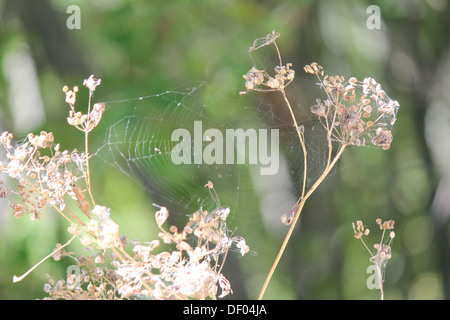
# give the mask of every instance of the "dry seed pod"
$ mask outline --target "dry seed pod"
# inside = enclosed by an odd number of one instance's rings
[[[294,218],[294,210],[290,210],[288,213],[284,214],[281,218],[282,223],[286,225],[290,225],[292,222]]]
[[[78,186],[74,185],[73,185],[72,189],[77,199],[77,204],[81,211],[89,218],[90,218],[90,213],[89,204],[85,198],[81,190]]]

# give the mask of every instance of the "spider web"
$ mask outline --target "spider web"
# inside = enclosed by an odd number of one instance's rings
[[[230,221],[239,216],[239,224],[255,224],[255,219],[284,230],[279,218],[293,208],[298,199],[301,188],[303,169],[303,154],[291,119],[278,93],[253,93],[240,97],[237,91],[234,97],[226,96],[216,91],[205,83],[193,83],[179,89],[135,98],[105,102],[107,106],[102,122],[106,129],[104,141],[93,156],[141,185],[150,195],[153,203],[157,206],[166,206],[172,215],[178,216],[190,214],[201,208],[205,210],[213,210],[219,205],[231,208]],[[279,150],[268,147],[269,151],[279,152],[277,173],[270,175],[261,174],[262,163],[249,163],[249,153],[244,164],[235,163],[211,164],[204,163],[175,164],[172,158],[173,149],[180,141],[171,141],[174,130],[182,128],[188,131],[193,139],[195,132],[194,121],[201,121],[202,133],[211,128],[218,129],[225,138],[227,129],[250,129],[258,133],[277,129],[279,134]],[[307,108],[294,105],[300,123],[305,126],[305,133],[308,152],[308,164],[307,185],[311,185],[320,174],[325,164],[327,148],[325,134],[321,126]],[[210,194],[210,190],[204,187],[208,181],[212,182],[219,197],[218,201]],[[206,138],[202,143],[203,150],[211,141]],[[193,146],[190,151],[192,159],[196,156]],[[246,152],[250,152],[247,140]],[[224,149],[223,155],[229,151]]]

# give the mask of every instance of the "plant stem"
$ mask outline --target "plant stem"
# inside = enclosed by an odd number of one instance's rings
[[[89,93],[88,110],[88,114],[87,112],[88,118],[85,127],[83,131],[85,132],[85,143],[86,165],[86,179],[87,190],[93,205],[95,208],[95,201],[91,191],[90,172],[89,163],[89,159],[88,136],[91,129],[89,124],[91,119],[90,120],[91,114],[91,103],[93,91],[90,89]]]
[[[320,184],[326,177],[337,162],[340,157],[344,151],[347,145],[342,144],[336,155],[333,160],[324,170],[321,175],[314,184],[308,191],[303,198],[301,202],[298,207],[293,220],[286,236],[275,260],[272,266],[266,279],[259,295],[258,300],[261,300],[265,292],[273,274],[283,254],[292,234],[296,224],[299,218],[303,208],[304,204],[309,197],[317,188]]]
[[[72,241],[76,236],[77,235],[73,235],[71,239],[63,245],[61,246],[45,257],[31,268],[25,273],[22,276],[18,277],[14,275],[13,278],[13,283],[18,282],[22,280],[28,275],[36,268],[46,260],[51,257],[56,253],[61,250],[72,242]]]
[[[380,292],[380,300],[384,300],[383,282],[383,279],[381,267],[380,268],[379,264],[375,264],[376,266],[376,272],[378,279],[379,288]]]
[[[88,132],[85,132],[85,146],[86,164],[86,179],[87,190],[93,205],[95,208],[95,201],[91,191],[90,172],[89,164],[89,160],[88,141]]]
[[[280,90],[281,93],[285,102],[287,105],[291,115],[292,120],[293,120],[296,131],[300,141],[303,153],[304,159],[304,166],[303,181],[301,197],[304,197],[305,193],[306,184],[307,168],[307,152],[304,140],[304,136],[303,134],[300,130],[291,106],[284,90]]]

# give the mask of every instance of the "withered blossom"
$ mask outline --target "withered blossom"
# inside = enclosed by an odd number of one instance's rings
[[[261,48],[261,47],[269,45],[275,42],[275,41],[280,35],[281,34],[273,30],[272,33],[268,34],[264,37],[259,38],[255,39],[252,45],[249,49],[248,52],[252,52],[256,50]]]
[[[123,299],[137,296],[158,299],[214,299],[224,297],[232,292],[230,283],[221,272],[228,251],[234,243],[242,255],[250,250],[242,237],[230,237],[226,224],[226,220],[230,212],[229,208],[222,208],[212,181],[206,184],[218,207],[211,212],[200,210],[191,215],[188,224],[180,232],[176,226],[170,226],[168,230],[163,227],[169,215],[167,208],[162,207],[155,214],[156,224],[160,229],[159,238],[166,244],[175,247],[167,251],[160,250],[160,240],[154,240],[148,243],[133,242],[134,257],[130,256],[124,249],[128,242],[127,237],[119,235],[119,226],[111,217],[110,209],[95,203],[90,188],[89,155],[87,145],[88,134],[98,125],[106,108],[105,103],[97,103],[90,107],[92,93],[101,82],[92,75],[82,83],[90,90],[89,103],[87,115],[75,110],[77,86],[70,90],[66,85],[63,90],[70,108],[67,122],[85,133],[86,148],[84,152],[61,150],[59,144],[55,145],[53,133],[43,131],[38,135],[30,133],[25,141],[16,145],[12,144],[13,134],[4,131],[0,136],[0,142],[6,152],[6,159],[0,161],[0,171],[19,181],[17,194],[22,198],[22,202],[9,202],[14,214],[17,218],[30,213],[32,220],[39,219],[42,210],[53,207],[70,222],[69,233],[74,236],[63,245],[58,244],[55,250],[20,277],[14,276],[13,282],[20,281],[49,256],[59,261],[63,256],[72,256],[81,271],[80,275],[68,274],[67,279],[56,281],[49,276],[44,288],[50,299]],[[83,256],[61,250],[77,237],[88,252],[92,252],[92,256]],[[279,81],[292,78],[292,72],[288,66],[277,69]],[[73,212],[66,203],[70,199],[76,202],[79,212]],[[7,191],[0,179],[0,198],[6,197]],[[256,72],[251,81],[258,83]],[[77,170],[71,171],[74,166]]]
[[[83,85],[87,87],[91,92],[95,91],[96,87],[100,85],[101,83],[101,79],[96,79],[95,80],[94,75],[90,75],[90,76],[88,79],[84,80]]]
[[[320,86],[327,92],[327,97],[324,101],[317,99],[315,105],[311,107],[311,111],[319,120],[323,126],[334,140],[344,145],[365,146],[368,140],[375,146],[380,147],[384,150],[389,149],[393,139],[392,131],[388,128],[394,124],[399,106],[398,102],[389,98],[379,84],[373,78],[369,77],[359,81],[353,76],[346,82],[342,76],[331,76],[325,75],[322,67],[316,63],[313,63],[304,67],[305,72],[314,74],[318,77]]]
[[[284,88],[292,82],[295,77],[295,71],[291,69],[292,65],[290,62],[285,65],[281,65],[274,68],[274,76],[270,76],[267,72],[263,70],[259,70],[255,67],[253,67],[242,77],[246,80],[245,85],[247,91],[241,92],[241,95],[253,90],[256,91],[272,91],[274,90],[279,91],[284,90]]]
[[[356,223],[352,223],[355,238],[360,240],[369,253],[370,255],[369,261],[375,266],[377,281],[381,294],[381,299],[384,299],[383,285],[384,279],[383,275],[386,267],[387,262],[392,258],[391,245],[395,235],[394,231],[389,232],[389,241],[385,244],[385,231],[393,229],[395,224],[394,220],[383,221],[379,218],[377,218],[376,221],[382,231],[383,231],[379,242],[374,244],[373,246],[376,250],[375,255],[366,244],[362,236],[369,234],[369,229],[365,229],[363,223],[359,219]]]

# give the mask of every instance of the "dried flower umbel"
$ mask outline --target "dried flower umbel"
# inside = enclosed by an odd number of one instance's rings
[[[315,182],[307,189],[307,174],[308,160],[305,142],[305,127],[298,124],[292,107],[286,94],[285,88],[295,79],[295,72],[291,63],[283,63],[276,39],[281,35],[274,31],[264,37],[256,39],[249,49],[250,53],[270,45],[274,46],[277,52],[279,65],[275,67],[272,74],[254,65],[244,76],[246,90],[239,93],[246,94],[251,91],[267,92],[275,91],[280,93],[290,113],[293,125],[299,140],[303,155],[303,176],[299,199],[293,209],[281,217],[282,223],[290,226],[284,241],[267,277],[259,295],[259,300],[263,297],[272,276],[282,256],[306,201],[326,177],[348,146],[364,146],[371,144],[386,151],[390,148],[393,136],[390,128],[394,125],[399,105],[397,101],[390,99],[380,85],[372,78],[366,78],[362,82],[353,77],[347,81],[341,76],[332,76],[326,75],[322,67],[315,62],[303,67],[306,73],[313,74],[318,78],[320,87],[324,90],[327,98],[325,100],[317,99],[315,105],[310,110],[318,119],[325,130],[327,139],[328,149],[325,168]]]
[[[218,208],[211,212],[200,210],[191,215],[188,223],[180,233],[175,226],[171,226],[168,232],[163,226],[169,214],[168,210],[163,207],[154,215],[161,232],[157,235],[166,244],[173,244],[176,248],[171,252],[155,252],[160,244],[160,240],[155,240],[148,244],[144,244],[137,242],[133,242],[134,261],[119,262],[115,263],[117,274],[122,277],[118,282],[119,292],[124,298],[133,295],[143,295],[158,299],[204,299],[209,298],[214,299],[224,297],[232,292],[230,284],[221,272],[228,251],[233,244],[240,248],[243,255],[249,250],[243,238],[229,236],[225,224],[230,209]],[[148,288],[142,288],[143,283],[148,283]]]
[[[118,229],[109,217],[109,209],[98,206],[92,211],[100,220],[91,220],[90,226],[86,228],[93,237],[88,241],[82,240],[83,244],[97,252],[92,256],[75,256],[71,253],[63,252],[62,256],[70,256],[75,260],[81,272],[76,279],[55,281],[51,276],[43,288],[49,295],[48,299],[121,299],[135,297],[154,299],[212,299],[223,298],[232,292],[230,283],[221,272],[228,250],[235,245],[243,256],[249,249],[242,237],[230,237],[225,225],[225,221],[230,209],[218,208],[212,212],[198,211],[191,215],[188,223],[180,233],[174,225],[167,230],[163,227],[169,215],[167,208],[162,207],[155,213],[155,219],[161,232],[157,236],[161,239],[143,243],[136,240],[131,242],[134,256],[119,257],[113,253],[109,255],[110,265],[105,262],[106,249],[114,247],[119,248],[124,245],[124,238],[118,236]],[[161,241],[168,245],[174,245],[173,249],[166,251],[160,250]],[[70,232],[78,234],[84,231],[75,227]],[[56,257],[61,258],[61,253]]]
[[[222,208],[211,181],[206,185],[218,208],[212,211],[198,211],[191,215],[188,223],[180,233],[174,225],[167,230],[163,227],[170,212],[162,206],[155,214],[156,223],[161,232],[157,235],[161,239],[142,243],[136,240],[131,243],[133,255],[127,252],[128,237],[120,235],[119,226],[111,217],[110,208],[96,204],[91,189],[91,176],[89,166],[88,134],[98,125],[106,108],[105,103],[96,103],[91,108],[91,97],[102,81],[91,76],[82,83],[89,91],[88,113],[84,114],[76,110],[76,95],[79,89],[76,85],[71,91],[66,85],[63,89],[69,108],[68,123],[84,133],[85,141],[85,152],[61,150],[59,144],[55,144],[53,134],[42,131],[39,136],[30,133],[22,143],[13,144],[13,135],[7,131],[0,135],[0,142],[6,152],[6,157],[0,164],[0,172],[8,174],[10,178],[18,180],[18,190],[12,192],[20,197],[20,201],[9,203],[16,218],[30,213],[32,220],[38,220],[43,210],[52,207],[71,224],[67,230],[73,236],[64,245],[58,244],[54,251],[20,277],[14,276],[13,282],[20,281],[45,260],[52,257],[56,260],[66,257],[73,259],[80,272],[76,274],[69,274],[66,280],[56,280],[49,276],[43,290],[48,293],[48,299],[121,299],[139,296],[154,299],[214,299],[224,297],[232,292],[230,283],[221,272],[229,249],[234,245],[243,256],[249,249],[243,238],[231,236],[226,224],[230,209]],[[92,255],[86,256],[64,250],[76,237]],[[8,190],[0,179],[0,199],[8,196]],[[174,246],[168,251],[159,250],[161,240],[167,245]],[[71,198],[75,202],[79,211],[74,211],[67,205]]]
[[[378,218],[376,221],[382,231],[381,239],[380,239],[379,243],[375,243],[373,246],[376,250],[375,255],[366,244],[363,238],[364,236],[368,236],[370,232],[369,229],[365,228],[362,221],[358,220],[356,223],[352,223],[355,238],[361,240],[364,246],[368,251],[371,256],[369,261],[374,264],[376,272],[377,282],[379,286],[382,301],[384,298],[383,284],[384,282],[384,271],[386,267],[387,261],[392,258],[391,249],[391,245],[395,235],[395,231],[390,231],[389,236],[389,241],[385,244],[385,234],[386,230],[390,230],[394,229],[394,220],[390,220],[382,222],[382,220]]]
[[[392,133],[389,128],[393,126],[396,120],[396,116],[399,106],[398,102],[389,98],[385,92],[377,82],[372,78],[366,78],[359,82],[355,77],[351,77],[347,82],[342,76],[329,76],[324,74],[323,68],[316,63],[304,67],[305,72],[316,75],[328,97],[325,100],[317,99],[315,105],[311,107],[311,112],[316,115],[323,126],[327,131],[331,138],[343,144],[348,145],[365,146],[368,142],[385,150],[389,150],[392,140]]]
[[[39,218],[42,210],[53,206],[69,221],[75,220],[80,223],[82,221],[66,207],[65,195],[71,196],[83,213],[89,217],[89,205],[83,193],[87,191],[93,201],[90,189],[89,158],[88,145],[88,135],[98,124],[105,109],[105,104],[95,104],[91,111],[91,98],[96,87],[101,82],[92,76],[84,82],[89,90],[89,98],[88,113],[84,115],[75,110],[77,87],[70,91],[66,85],[63,89],[66,95],[66,101],[70,107],[68,123],[85,133],[85,142],[86,148],[84,152],[80,154],[76,149],[71,152],[65,150],[61,152],[59,144],[55,144],[53,133],[42,131],[40,135],[28,134],[26,140],[20,144],[12,145],[13,134],[4,131],[0,137],[0,141],[6,152],[6,158],[0,165],[1,171],[8,174],[10,178],[18,180],[18,188],[16,192],[21,198],[21,202],[9,202],[17,218],[25,214],[31,214],[34,221]],[[77,167],[83,173],[80,175],[73,174],[73,166]],[[78,186],[78,180],[84,180],[86,188]]]

